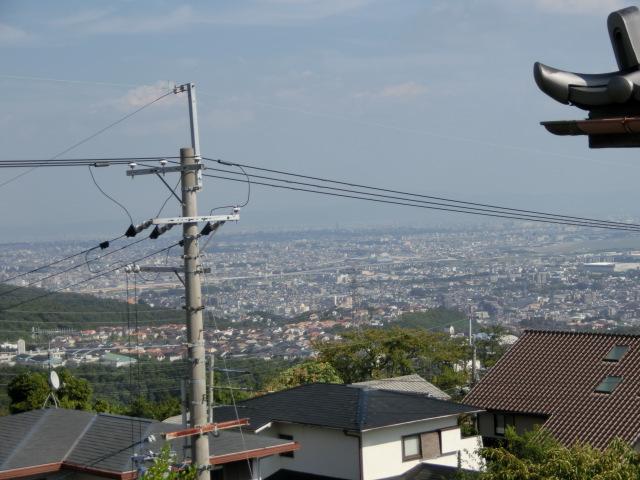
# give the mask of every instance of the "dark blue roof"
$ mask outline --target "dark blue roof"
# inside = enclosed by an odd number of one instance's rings
[[[264,395],[240,402],[238,406],[238,416],[249,418],[251,429],[255,430],[272,421],[280,421],[356,431],[361,431],[399,424],[446,416],[451,416],[481,411],[478,408],[443,400],[435,399],[419,393],[389,391],[361,388],[338,384],[314,383]],[[216,410],[216,417],[218,421],[235,419],[236,415],[233,407],[223,407]]]

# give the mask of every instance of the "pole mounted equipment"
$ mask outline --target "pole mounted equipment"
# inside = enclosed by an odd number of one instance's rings
[[[628,7],[611,13],[608,17],[607,25],[612,46],[619,70],[607,73],[589,74],[568,72],[536,62],[533,70],[535,82],[542,91],[558,102],[574,106],[589,112],[587,120],[547,121],[541,123],[550,132],[557,135],[588,135],[590,148],[625,147],[640,147],[640,10],[636,7]]]
[[[200,248],[198,244],[199,232],[198,223],[211,222],[217,230],[225,221],[239,221],[239,209],[234,209],[230,215],[212,215],[200,216],[197,212],[197,194],[202,188],[202,159],[200,155],[195,96],[195,85],[191,83],[175,87],[174,93],[187,92],[189,96],[189,105],[192,147],[180,149],[180,165],[167,166],[167,162],[161,159],[159,167],[137,168],[135,164],[125,173],[131,177],[142,175],[155,175],[171,190],[163,177],[168,173],[176,172],[181,175],[181,197],[177,198],[181,206],[181,217],[154,218],[138,226],[131,226],[127,232],[132,236],[152,225],[156,226],[150,236],[153,240],[176,225],[183,225],[183,238],[180,243],[183,247],[184,267],[147,267],[134,265],[130,271],[164,271],[176,273],[185,287],[185,304],[190,372],[188,384],[189,431],[176,437],[189,436],[191,441],[192,462],[198,469],[198,480],[209,480],[209,433],[211,425],[208,421],[208,406],[206,384],[206,371],[202,292],[200,275],[209,269],[204,269],[200,264]],[[242,425],[247,420],[240,420],[228,425],[229,427]],[[217,431],[222,426],[214,424],[213,430]]]

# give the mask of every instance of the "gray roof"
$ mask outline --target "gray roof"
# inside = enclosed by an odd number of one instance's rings
[[[152,444],[141,442],[152,434],[175,431],[181,427],[148,419],[63,409],[45,409],[32,411],[0,418],[0,475],[11,470],[49,464],[60,464],[68,466],[78,466],[103,471],[120,473],[133,471],[132,455],[143,454],[150,450],[159,451],[165,442],[160,439]],[[210,450],[213,457],[231,454],[284,445],[292,442],[284,440],[252,435],[242,435],[236,431],[224,430],[217,436],[210,435]],[[173,447],[180,457],[182,453],[181,440],[174,440]]]
[[[374,389],[406,392],[419,393],[432,397],[450,401],[451,397],[437,387],[416,374],[402,376],[354,383],[352,385],[358,387],[374,388]]]
[[[40,464],[57,463],[67,456],[75,441],[90,423],[95,415],[89,412],[60,409],[48,409],[31,411],[22,414],[0,417],[0,471],[10,470],[34,465],[34,459],[38,459],[36,465]]]
[[[461,478],[474,479],[480,476],[479,472],[462,469],[456,467],[423,463],[418,464],[418,465],[398,476],[388,478],[387,480],[453,480]]]
[[[239,416],[249,418],[250,423],[249,428],[255,430],[273,421],[278,421],[320,426],[355,431],[363,431],[388,426],[446,416],[452,416],[481,411],[481,409],[448,401],[432,398],[421,394],[361,388],[337,384],[313,383],[257,397],[237,403]],[[231,407],[223,407],[216,410],[216,417],[219,421],[235,419],[235,410]]]

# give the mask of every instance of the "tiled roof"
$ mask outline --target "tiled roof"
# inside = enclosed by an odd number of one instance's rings
[[[544,415],[549,417],[544,425],[558,440],[567,445],[578,441],[587,442],[598,448],[606,447],[613,438],[619,437],[633,445],[640,438],[640,336],[577,332],[528,330],[520,339],[471,391],[465,398],[463,402],[486,409]],[[606,376],[622,377],[621,383],[610,393],[598,393],[594,390]],[[612,347],[618,345],[627,345],[629,349],[619,362],[604,361]]]
[[[163,442],[159,437],[155,444],[139,443],[150,435],[179,430],[178,426],[147,419],[63,409],[47,409],[0,417],[0,479],[29,476],[29,469],[45,466],[49,469],[38,472],[56,471],[62,468],[88,469],[100,476],[101,472],[116,478],[134,470],[132,455],[146,452],[150,447],[153,451],[162,449]],[[210,438],[211,463],[225,463],[240,455],[243,459],[264,456],[275,448],[290,448],[289,441],[253,435],[245,435],[229,430],[225,430]],[[182,450],[175,441],[172,445],[180,457]]]
[[[273,421],[279,421],[359,431],[439,417],[464,414],[480,410],[470,406],[433,398],[420,394],[360,388],[338,384],[314,383],[264,395],[238,403],[239,416],[249,418],[251,429],[255,430]],[[223,407],[216,410],[216,419],[220,421],[235,419],[235,413],[232,407]]]
[[[366,387],[381,390],[397,391],[404,392],[420,393],[434,398],[438,398],[444,400],[451,400],[450,396],[417,374],[412,374],[403,376],[360,382],[351,385],[358,387]]]

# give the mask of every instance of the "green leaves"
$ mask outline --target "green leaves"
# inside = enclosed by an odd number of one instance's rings
[[[11,403],[9,408],[11,413],[19,413],[41,408],[50,390],[45,375],[40,373],[22,373],[12,379],[8,385],[7,390]]]
[[[165,444],[158,457],[155,459],[154,464],[147,469],[141,478],[145,480],[195,480],[197,477],[197,471],[194,466],[190,466],[180,469],[174,467],[172,455],[169,444]]]
[[[276,391],[294,387],[305,384],[312,383],[343,383],[341,378],[331,364],[324,362],[315,361],[311,360],[294,366],[281,372],[266,385],[266,389],[270,391]]]
[[[467,374],[463,371],[457,371],[456,366],[463,364],[470,355],[463,339],[453,338],[443,334],[417,329],[395,328],[390,329],[370,329],[359,332],[347,332],[342,335],[342,340],[335,342],[319,342],[313,345],[319,352],[319,361],[329,363],[346,384],[373,379],[418,373],[428,380],[443,388],[449,388],[466,384]]]
[[[516,434],[512,427],[508,427],[506,433],[506,444],[502,447],[481,449],[481,455],[487,463],[487,470],[479,477],[484,480],[545,480],[549,479],[566,480],[637,480],[640,476],[640,457],[631,446],[620,440],[615,440],[604,450],[599,450],[585,444],[575,444],[570,447],[563,446],[544,430],[540,429],[525,433],[521,436]]]

